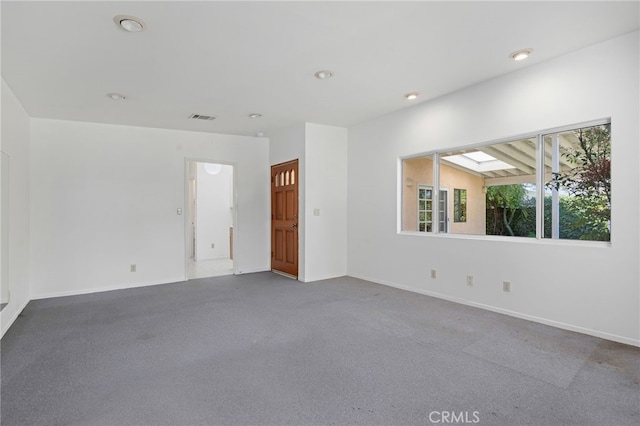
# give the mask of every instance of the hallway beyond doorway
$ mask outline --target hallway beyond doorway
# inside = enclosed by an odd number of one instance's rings
[[[233,180],[234,170],[232,165],[204,162],[189,160],[187,164],[188,178],[187,186],[188,191],[187,246],[187,279],[201,278],[227,275],[234,274],[233,249],[233,228],[235,220],[234,205],[234,184]]]

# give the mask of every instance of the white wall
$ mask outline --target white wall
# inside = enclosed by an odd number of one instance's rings
[[[306,219],[305,234],[305,281],[313,281],[347,275],[347,265],[347,147],[348,131],[344,128],[307,123],[305,143],[305,188],[304,215]]]
[[[185,218],[189,215],[176,215],[178,207],[186,211],[186,159],[213,161],[235,165],[238,191],[237,195],[236,266],[239,273],[269,270],[269,147],[267,139],[227,135],[40,119],[31,119],[31,278],[32,298],[79,293],[180,281],[186,278]],[[130,272],[130,264],[137,264],[137,273]]]
[[[3,271],[8,267],[8,274],[10,296],[9,303],[0,314],[1,333],[3,335],[29,301],[30,297],[29,280],[29,170],[29,137],[30,133],[29,124],[30,119],[21,104],[3,80],[1,86],[1,120],[2,124],[1,137],[1,149],[9,158],[9,206],[8,211],[9,217],[8,264],[1,264]]]
[[[230,246],[229,241],[230,233],[229,229],[233,225],[232,194],[233,167],[228,165],[222,165],[219,173],[214,175],[207,173],[204,168],[204,163],[197,163],[197,184],[196,207],[197,211],[196,218],[196,260],[224,258],[230,258]]]
[[[637,183],[639,179],[639,36],[636,32],[510,74],[354,127],[349,130],[348,173],[349,180],[348,223],[349,275],[436,296],[618,341],[640,345],[639,198]],[[607,117],[612,119],[612,177],[613,185],[611,247],[586,243],[440,235],[402,235],[397,233],[398,209],[398,157],[410,154],[489,141]],[[502,292],[502,280],[511,280],[511,293]],[[471,288],[464,283],[467,273],[476,276]],[[430,268],[437,269],[437,279],[429,279]]]

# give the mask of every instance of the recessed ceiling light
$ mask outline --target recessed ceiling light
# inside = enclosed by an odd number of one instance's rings
[[[316,78],[321,79],[326,79],[330,78],[334,76],[334,72],[327,70],[322,70],[318,71],[314,74]]]
[[[262,132],[258,132],[254,135],[257,137],[263,137],[264,135],[264,133]]]
[[[116,15],[113,19],[116,24],[122,29],[128,32],[140,32],[146,30],[146,24],[140,19],[132,16],[122,15]]]
[[[108,93],[106,96],[113,100],[125,100],[126,98],[126,96],[121,94],[115,93]]]
[[[522,49],[512,53],[510,56],[513,60],[518,61],[524,60],[525,59],[529,57],[533,51],[534,50],[529,48],[527,49]]]
[[[407,100],[411,100],[416,99],[419,95],[419,93],[417,92],[412,92],[404,95]]]
[[[261,118],[262,116],[262,114],[256,113],[251,113],[253,114],[249,114],[249,117],[253,119]]]

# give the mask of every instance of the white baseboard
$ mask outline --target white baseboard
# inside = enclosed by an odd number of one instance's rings
[[[349,274],[349,276],[360,279],[387,286],[449,301],[498,313],[562,329],[592,336],[625,344],[640,347],[640,340],[617,335],[569,324],[534,316],[489,305],[474,302],[438,293],[420,289],[413,288],[392,282],[381,280],[376,280],[365,276]]]

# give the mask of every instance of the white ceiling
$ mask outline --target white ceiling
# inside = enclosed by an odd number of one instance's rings
[[[305,121],[347,127],[634,30],[639,28],[639,2],[520,2],[212,2],[114,2],[2,2],[2,75],[32,117],[85,121],[233,134],[252,135]],[[130,34],[116,27],[112,17],[123,14],[136,16],[147,22],[147,31]],[[536,51],[527,61],[515,62],[508,57],[512,51],[529,47]],[[312,74],[321,69],[334,70],[335,78],[318,81]],[[188,120],[192,113],[218,116],[214,121]],[[105,96],[111,91],[127,95],[126,101],[113,101]],[[402,95],[414,91],[422,93],[418,99],[408,102]],[[249,119],[250,112],[264,114],[261,119]]]

